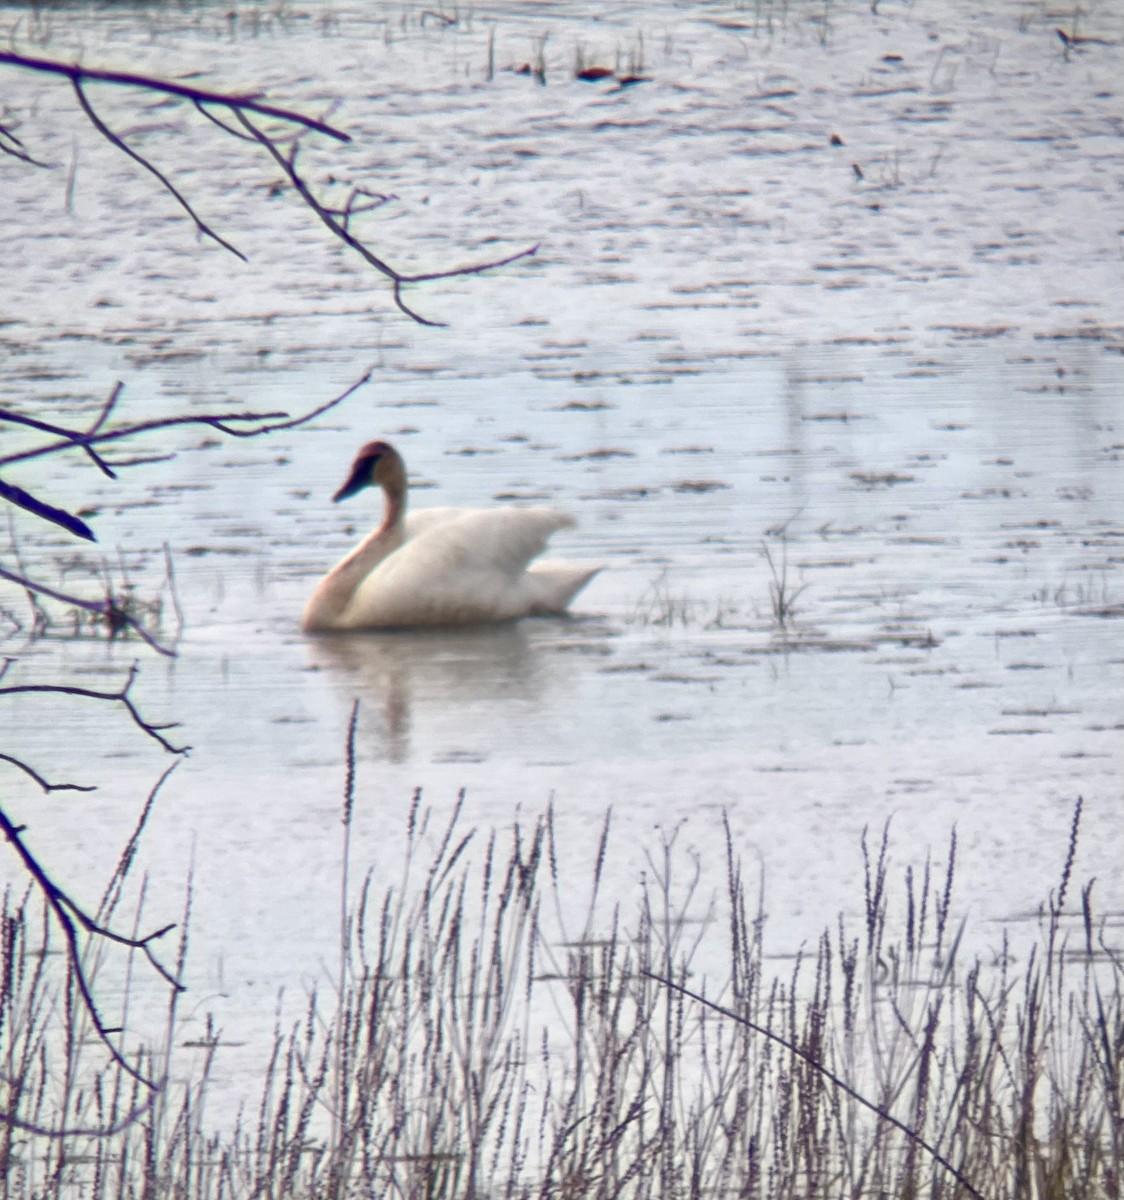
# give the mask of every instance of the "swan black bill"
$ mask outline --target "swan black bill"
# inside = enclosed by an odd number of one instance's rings
[[[366,456],[356,460],[348,478],[341,488],[333,495],[333,502],[338,502],[352,496],[371,484],[373,471],[377,460],[377,456]]]

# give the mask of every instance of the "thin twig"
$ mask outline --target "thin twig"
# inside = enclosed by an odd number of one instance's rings
[[[175,650],[165,646],[136,619],[113,603],[112,599],[92,601],[67,593],[38,582],[23,574],[10,571],[0,565],[0,577],[25,589],[30,593],[44,595],[103,618],[120,627],[126,627],[134,631],[152,648],[166,657],[175,657]]]
[[[172,923],[138,939],[120,934],[93,918],[54,882],[44,867],[23,841],[24,827],[15,825],[0,806],[0,828],[43,897],[60,928],[66,943],[69,968],[85,1009],[99,1039],[122,1070],[152,1091],[159,1091],[160,1085],[131,1064],[110,1038],[115,1031],[106,1024],[99,1009],[83,964],[78,929],[127,948],[142,951],[159,975],[175,990],[182,991],[185,987],[158,961],[150,945],[176,927]],[[165,772],[154,791],[163,783],[169,772]]]
[[[358,380],[332,399],[294,418],[284,411],[248,412],[190,415],[156,419],[102,430],[99,422],[88,431],[62,430],[59,440],[0,458],[0,467],[44,457],[77,446],[105,445],[158,430],[187,426],[200,425],[237,438],[252,438],[278,431],[297,427],[309,422],[340,404],[371,379],[375,367],[370,367]],[[0,421],[18,421],[20,417],[9,410],[0,408]],[[245,429],[236,426],[255,421],[256,427]]]
[[[301,199],[333,234],[357,253],[371,266],[392,281],[395,304],[406,315],[420,324],[433,327],[443,327],[444,323],[425,318],[406,304],[402,295],[402,286],[482,273],[533,256],[539,249],[536,245],[499,259],[430,273],[405,274],[392,267],[350,232],[348,217],[341,220],[315,197],[296,167],[299,146],[294,145],[287,154],[282,154],[274,140],[260,130],[241,109],[232,109],[244,129],[262,145],[282,170]]]
[[[150,172],[175,199],[191,219],[200,233],[211,238],[245,263],[249,259],[231,243],[216,232],[201,218],[189,202],[165,174],[148,159],[134,150],[102,120],[88,99],[80,76],[72,76],[73,87],[80,104],[87,117],[97,130],[108,141],[143,168]]]
[[[141,1118],[152,1108],[159,1091],[152,1088],[144,1101],[137,1105],[120,1119],[105,1127],[80,1126],[76,1127],[47,1127],[23,1120],[11,1113],[0,1110],[0,1123],[21,1131],[53,1140],[84,1137],[97,1138],[109,1138],[122,1132]]]
[[[345,143],[351,141],[350,135],[333,126],[295,111],[263,103],[252,93],[219,93],[145,75],[96,69],[8,52],[0,52],[0,64],[63,76],[74,82],[92,81],[134,87],[179,97],[197,104],[213,104],[233,109],[243,109],[287,123],[295,124]]]
[[[49,170],[52,165],[36,159],[27,151],[21,139],[8,126],[0,125],[0,151],[33,166]]]
[[[148,721],[141,715],[129,693],[138,673],[138,666],[135,662],[130,668],[124,685],[116,693],[60,684],[28,684],[0,687],[0,696],[23,694],[47,694],[66,695],[95,700],[121,703],[129,713],[135,725],[148,736],[160,744],[170,754],[183,755],[189,752],[190,746],[176,746],[163,736],[163,731],[178,727],[178,723],[156,724]]]
[[[40,432],[54,435],[82,445],[93,462],[108,478],[117,479],[116,474],[83,439],[96,432],[101,428],[122,392],[124,384],[119,380],[110,393],[97,418],[88,430],[83,433],[6,409],[0,410],[0,419],[10,423],[22,425]]]
[[[97,788],[91,785],[63,784],[53,784],[23,761],[12,755],[0,751],[0,760],[8,762],[21,770],[38,784],[45,793],[60,791],[92,792]]]
[[[41,519],[65,529],[72,534],[90,541],[96,541],[96,537],[88,525],[77,516],[39,499],[23,489],[0,480],[0,497],[10,503],[31,513]]]
[[[768,1028],[668,978],[641,968],[641,975],[702,1005],[714,1012],[738,1023],[780,1045],[793,1055],[806,1063],[853,1099],[902,1132],[913,1142],[924,1150],[940,1165],[947,1170],[975,1200],[987,1200],[984,1196],[948,1158],[913,1129],[882,1107],[872,1102],[823,1065],[821,1061],[790,1040]]]
[[[196,109],[229,135],[259,144],[279,166],[303,202],[336,237],[392,282],[394,303],[403,314],[422,325],[435,326],[444,324],[424,317],[406,303],[402,290],[407,285],[480,274],[535,255],[537,245],[501,258],[440,271],[409,274],[397,271],[351,232],[352,217],[378,207],[388,199],[360,188],[354,188],[343,210],[335,210],[319,202],[296,167],[301,136],[317,132],[347,142],[351,138],[333,126],[295,112],[262,103],[255,96],[214,92],[148,76],[100,70],[7,52],[0,52],[0,66],[8,65],[68,78],[87,120],[112,145],[150,173],[177,202],[199,230],[244,261],[245,256],[204,221],[166,173],[130,145],[108,125],[93,106],[87,90],[88,83],[106,83],[137,87],[190,101]],[[266,133],[250,117],[270,118],[297,130],[286,135]],[[225,109],[243,129],[239,130],[222,119],[211,108]],[[23,146],[9,133],[19,157]],[[371,204],[359,203],[361,197],[370,197]]]

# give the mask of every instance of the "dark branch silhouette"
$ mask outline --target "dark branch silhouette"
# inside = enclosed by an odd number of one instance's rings
[[[353,250],[391,282],[394,303],[403,314],[423,325],[443,324],[424,317],[404,302],[404,286],[483,273],[536,254],[537,245],[506,256],[434,272],[410,273],[399,271],[352,231],[352,218],[373,211],[395,197],[354,186],[342,209],[322,204],[297,166],[301,138],[314,134],[349,143],[350,135],[335,126],[290,109],[264,103],[257,93],[226,93],[199,88],[152,76],[96,69],[7,51],[0,53],[0,65],[68,79],[81,109],[99,135],[153,176],[185,212],[199,232],[245,262],[246,256],[206,222],[166,173],[114,131],[93,105],[88,84],[104,84],[137,88],[190,102],[198,111],[230,136],[262,147],[279,167],[304,205],[325,225],[332,235]],[[37,167],[48,166],[34,158],[11,128],[0,125],[0,150]],[[266,132],[252,117],[277,123],[283,133]],[[237,124],[229,124],[219,113],[230,115]]]
[[[667,988],[680,994],[778,1044],[794,1056],[804,1062],[857,1102],[896,1128],[927,1153],[958,1182],[974,1200],[987,1200],[984,1196],[961,1171],[931,1143],[885,1108],[868,1099],[824,1065],[822,1061],[767,1026],[754,1021],[730,1008],[718,1004],[699,993],[667,977],[642,969],[641,974]]]
[[[0,425],[7,421],[44,434],[48,440],[38,445],[0,457],[0,469],[78,448],[85,453],[103,474],[114,480],[121,468],[164,459],[166,455],[109,462],[96,449],[175,427],[201,425],[235,438],[253,438],[304,425],[339,405],[370,381],[373,371],[371,367],[355,382],[333,398],[295,417],[286,412],[237,412],[178,416],[106,427],[106,423],[123,393],[123,384],[117,382],[95,420],[86,429],[73,429],[20,414],[0,406]],[[34,580],[21,570],[10,570],[0,565],[0,578],[26,589],[29,593],[46,596],[77,608],[106,621],[111,637],[128,628],[161,654],[173,657],[175,652],[156,637],[111,594],[100,600],[85,599]],[[0,497],[35,515],[90,541],[97,540],[92,529],[77,515],[58,508],[0,479]]]
[[[0,420],[34,429],[43,433],[51,434],[82,446],[96,466],[109,478],[116,479],[115,473],[89,445],[89,439],[99,431],[119,399],[124,387],[124,383],[119,380],[111,391],[98,416],[86,431],[70,430],[58,425],[6,409],[0,408]],[[0,460],[0,465],[9,459]]]
[[[0,124],[0,151],[33,166],[46,169],[51,165],[38,160],[28,153],[21,140],[10,127]]]
[[[101,135],[140,166],[153,174],[160,183],[174,198],[192,220],[201,234],[215,241],[244,262],[248,262],[247,256],[211,228],[198,214],[190,203],[165,174],[141,154],[134,150],[103,121],[90,103],[80,78],[74,78],[72,82],[79,102],[87,117]]]
[[[111,638],[125,628],[132,630],[153,649],[167,657],[175,657],[175,650],[161,642],[110,593],[104,600],[92,601],[43,584],[22,573],[12,572],[0,565],[0,578],[22,587],[31,595],[44,595],[89,613],[106,621]]]
[[[51,783],[34,769],[16,757],[4,752],[0,752],[0,761],[7,762],[22,771],[36,782],[45,793],[60,791],[92,792],[97,788],[92,785],[80,785],[68,783]]]
[[[299,126],[344,142],[352,140],[347,133],[324,122],[292,110],[263,103],[258,97],[260,93],[235,94],[215,92],[145,75],[97,69],[9,52],[0,51],[0,64],[63,76],[78,84],[86,80],[138,88],[188,99],[197,104],[211,103],[233,109],[238,108]]]
[[[176,927],[170,923],[140,937],[118,933],[99,914],[111,912],[135,855],[136,845],[159,792],[189,747],[172,745],[161,733],[171,726],[153,724],[141,715],[129,693],[138,671],[134,664],[120,690],[109,692],[63,685],[13,685],[0,688],[0,697],[27,694],[66,694],[97,702],[122,703],[137,727],[177,759],[161,775],[149,793],[142,815],[113,873],[98,915],[91,915],[60,886],[24,839],[25,827],[15,823],[0,805],[0,831],[13,849],[63,937],[66,946],[67,968],[92,1027],[114,1062],[129,1076],[148,1089],[151,1095],[111,1126],[51,1129],[21,1120],[16,1114],[0,1110],[0,1123],[44,1136],[112,1136],[146,1114],[163,1083],[145,1075],[127,1060],[112,1038],[122,1031],[107,1023],[98,1004],[90,975],[83,961],[83,934],[144,954],[159,977],[177,993],[186,989],[156,956],[152,945]],[[0,753],[0,759],[21,769],[46,791],[64,790],[91,791],[90,787],[74,784],[52,784],[20,759]],[[7,675],[8,659],[0,676]]]
[[[13,1114],[0,1110],[0,1123],[30,1134],[55,1139],[75,1137],[85,1137],[108,1138],[122,1132],[146,1114],[154,1106],[159,1089],[150,1089],[145,1100],[112,1124],[104,1127],[83,1126],[73,1127],[51,1128],[21,1119]]]
[[[127,1074],[155,1093],[162,1085],[144,1074],[127,1060],[111,1038],[121,1031],[106,1024],[94,995],[91,980],[83,963],[80,931],[132,950],[142,951],[157,974],[177,993],[186,989],[153,953],[152,944],[176,927],[171,923],[141,937],[132,937],[119,933],[90,914],[56,883],[38,858],[26,845],[23,837],[25,828],[14,823],[0,806],[0,831],[12,847],[47,906],[64,938],[70,976],[74,981],[84,1008],[99,1039],[103,1043],[114,1062]],[[143,823],[158,792],[177,764],[173,763],[161,776],[151,791],[142,818]],[[0,1111],[0,1121],[12,1124],[20,1124],[14,1116]],[[129,1116],[134,1121],[148,1106],[142,1106]],[[91,693],[84,693],[98,699],[113,698]]]
[[[351,202],[342,210],[328,208],[318,201],[296,167],[300,144],[294,142],[286,153],[282,153],[276,140],[263,133],[243,111],[235,109],[235,114],[250,136],[259,142],[285,174],[292,186],[307,206],[336,237],[358,253],[367,263],[392,280],[394,301],[400,310],[419,324],[438,327],[444,324],[424,317],[405,304],[402,291],[405,285],[482,273],[534,255],[538,249],[536,245],[500,259],[425,274],[404,274],[392,267],[349,231],[350,218],[354,211]]]
[[[23,489],[0,480],[0,497],[40,518],[63,528],[74,535],[90,541],[96,541],[96,537],[88,525],[78,517],[33,496]]]
[[[295,416],[283,411],[180,415],[102,429],[102,418],[87,431],[71,430],[37,421],[33,425],[55,435],[57,440],[19,452],[0,456],[0,468],[58,453],[78,446],[92,456],[104,473],[116,479],[113,469],[137,464],[134,460],[109,464],[95,454],[93,447],[116,443],[126,439],[168,428],[202,425],[235,438],[252,438],[303,425],[341,404],[372,378],[373,367],[342,393],[306,412]],[[0,406],[0,421],[32,425],[30,420]],[[124,385],[118,383],[114,390],[114,398],[119,395]],[[250,428],[239,427],[253,422]],[[159,461],[149,458],[145,462]]]
[[[115,692],[97,690],[62,684],[25,684],[0,687],[0,697],[25,694],[47,694],[66,695],[101,701],[121,703],[128,712],[134,723],[141,731],[158,743],[169,753],[177,755],[187,754],[191,746],[176,746],[163,736],[163,731],[177,727],[175,723],[157,725],[147,721],[138,710],[129,693],[138,673],[139,667],[135,662],[130,668],[124,685]]]

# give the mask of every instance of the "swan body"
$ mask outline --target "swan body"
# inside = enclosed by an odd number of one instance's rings
[[[358,453],[347,481],[332,499],[339,502],[367,486],[381,486],[387,503],[382,524],[364,539],[321,580],[306,605],[302,621],[304,632],[479,623],[562,612],[599,569],[560,562],[532,563],[544,549],[552,533],[576,524],[569,514],[549,507],[481,509],[437,507],[406,515],[406,469],[399,453],[386,442],[371,442]]]

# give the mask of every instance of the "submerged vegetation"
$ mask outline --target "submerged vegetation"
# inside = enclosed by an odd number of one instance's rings
[[[37,894],[5,895],[0,976],[0,1109],[0,1177],[5,1197],[528,1197],[1118,1197],[1124,1159],[1124,1015],[1120,956],[1086,886],[1072,904],[1080,801],[1060,882],[1043,903],[1036,935],[983,952],[954,910],[955,836],[945,864],[906,870],[900,889],[891,884],[889,839],[864,847],[863,918],[853,929],[842,918],[780,971],[764,954],[765,909],[726,829],[726,863],[706,863],[665,835],[633,901],[607,894],[613,847],[606,818],[582,906],[561,867],[552,814],[485,838],[461,829],[458,811],[441,827],[418,796],[411,807],[404,875],[391,885],[368,877],[342,908],[337,995],[311,994],[304,1019],[287,1031],[278,1025],[257,1101],[221,1130],[206,1120],[208,1090],[223,1053],[220,1035],[208,1021],[202,1065],[179,1031],[174,988],[162,1045],[130,1052],[127,1071],[95,1031]],[[130,973],[117,991],[100,985],[105,946],[93,939],[83,963],[100,1005],[130,1023]],[[351,754],[344,808],[343,896],[347,896],[354,758]],[[107,922],[121,897],[120,870],[99,915]],[[169,1081],[146,1102],[141,1076]],[[714,895],[703,881],[725,880]],[[182,1058],[197,1066],[184,1080]]]

